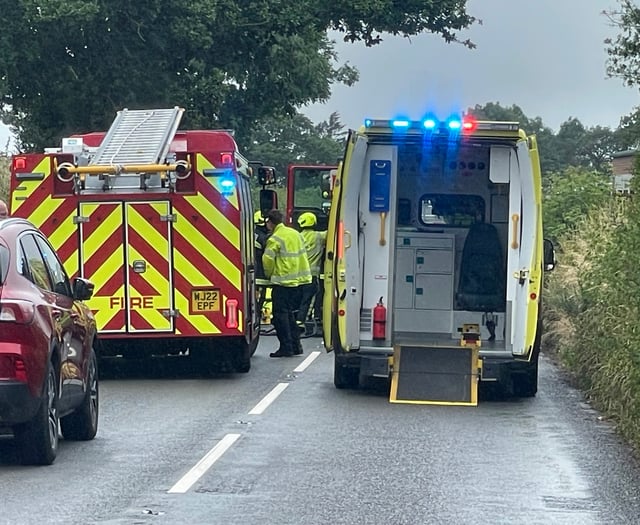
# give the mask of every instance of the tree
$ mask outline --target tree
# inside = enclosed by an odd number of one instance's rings
[[[311,164],[336,164],[343,153],[345,136],[344,128],[337,113],[333,113],[327,121],[314,125],[310,119],[299,113],[292,116],[282,116],[266,119],[261,122],[253,129],[253,141],[246,145],[243,151],[250,159],[274,166],[281,182],[283,182],[287,167],[290,163]]]
[[[532,119],[526,116],[519,106],[503,107],[498,103],[488,103],[483,106],[477,105],[467,111],[477,119],[512,121],[519,122],[522,129],[529,134],[536,134],[541,160],[541,168],[544,175],[561,172],[572,166],[579,166],[605,174],[610,173],[610,162],[612,153],[625,148],[622,136],[606,127],[597,126],[592,128],[586,128],[578,119],[571,117],[566,121],[562,123],[557,134],[544,125],[540,117]]]
[[[607,176],[579,167],[570,167],[561,172],[551,174],[546,180],[543,190],[544,199],[543,204],[543,220],[545,231],[545,236],[555,241],[559,240],[576,227],[592,207],[600,206],[604,202],[611,198],[611,179]]]
[[[107,128],[120,108],[185,106],[185,125],[192,127],[222,127],[235,129],[241,142],[250,136],[254,122],[273,115],[292,115],[300,105],[327,100],[334,82],[351,84],[357,80],[357,71],[348,64],[339,65],[333,42],[326,37],[329,27],[343,33],[348,41],[362,41],[369,46],[379,43],[384,33],[412,36],[426,31],[441,35],[448,42],[458,41],[456,32],[472,24],[476,20],[465,12],[466,0],[341,0],[300,0],[292,3],[275,0],[161,0],[132,2],[126,0],[12,0],[0,12],[0,24],[9,29],[0,34],[0,94],[3,112],[0,118],[12,127],[23,149],[39,149],[59,143],[59,139],[67,134]],[[473,48],[470,41],[460,43]]]
[[[640,82],[640,9],[632,0],[619,0],[620,7],[616,10],[603,11],[603,14],[609,18],[610,22],[620,30],[620,34],[614,39],[605,40],[608,55],[607,66],[607,74],[611,77],[620,77],[624,84],[630,86],[638,86]]]

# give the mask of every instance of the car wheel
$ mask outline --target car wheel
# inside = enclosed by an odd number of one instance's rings
[[[53,463],[57,455],[59,440],[58,430],[59,426],[58,407],[58,384],[56,375],[51,362],[49,362],[46,375],[44,393],[41,404],[34,418],[30,421],[15,427],[14,432],[18,455],[22,464],[29,465],[49,465]]]
[[[99,390],[97,360],[94,350],[92,349],[88,364],[85,395],[81,404],[74,412],[62,418],[60,420],[62,433],[65,439],[70,440],[79,440],[84,441],[93,439],[97,433],[99,408]]]
[[[334,354],[334,384],[337,389],[354,389],[359,387],[359,368],[354,368],[347,365],[347,360],[337,353]]]

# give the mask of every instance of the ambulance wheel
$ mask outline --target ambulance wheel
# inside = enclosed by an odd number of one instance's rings
[[[528,364],[524,370],[516,373],[512,373],[513,391],[514,395],[518,397],[533,397],[536,395],[538,387],[538,361],[536,357],[535,361]]]
[[[348,360],[337,353],[334,356],[334,384],[337,389],[350,389],[357,388],[359,384],[359,369],[347,366]]]
[[[533,349],[533,355],[530,362],[525,365],[522,369],[512,373],[512,380],[513,392],[515,396],[524,398],[529,397],[534,397],[538,389],[538,365],[540,349],[542,328],[541,322],[538,322],[536,337]]]

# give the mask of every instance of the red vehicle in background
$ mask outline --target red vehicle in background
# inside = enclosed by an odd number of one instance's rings
[[[287,177],[287,199],[285,216],[287,224],[297,227],[297,220],[300,214],[306,212],[314,212],[317,218],[316,230],[327,230],[333,184],[338,166],[334,165],[302,165],[292,164],[288,166]]]

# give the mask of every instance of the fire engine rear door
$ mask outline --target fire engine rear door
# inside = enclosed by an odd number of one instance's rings
[[[94,296],[87,302],[93,310],[100,333],[129,333],[168,332],[173,330],[173,315],[172,278],[170,261],[169,210],[169,201],[120,202],[88,202],[80,204],[78,221],[80,241],[80,274],[93,282],[95,286]]]
[[[141,202],[125,203],[126,267],[126,281],[128,294],[127,323],[129,333],[173,331],[173,323],[171,255],[169,230],[171,225],[170,216],[170,203],[166,201]]]
[[[79,204],[79,215],[76,219],[78,225],[80,244],[80,275],[94,282],[94,293],[88,303],[94,314],[98,330],[102,333],[126,333],[126,312],[124,306],[126,297],[124,264],[125,254],[122,202],[85,202]]]

